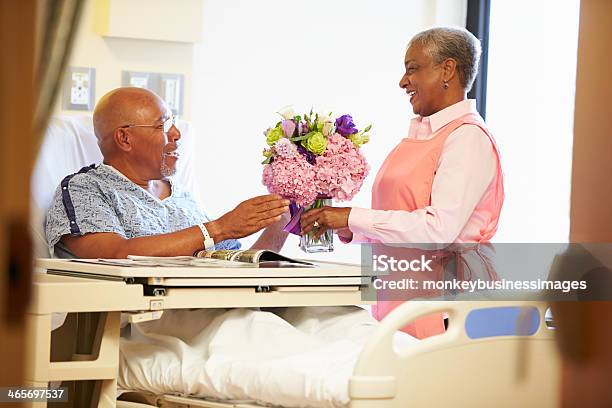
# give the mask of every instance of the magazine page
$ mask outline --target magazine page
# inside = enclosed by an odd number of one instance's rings
[[[231,261],[259,264],[275,262],[280,262],[310,266],[314,264],[306,261],[292,259],[270,250],[226,250],[208,251],[204,250],[196,253],[195,257],[202,258],[206,258],[219,259]]]
[[[231,261],[251,263],[258,263],[261,254],[265,250],[223,250],[209,251],[203,250],[205,251],[199,251],[196,255],[197,258],[207,258],[224,260]]]
[[[166,257],[146,256],[128,255],[128,259],[97,259],[87,260],[75,259],[75,261],[119,266],[140,267],[191,267],[195,266],[200,267],[221,268],[228,268],[256,266],[256,265],[228,260],[209,258],[198,258],[191,256],[182,256]]]

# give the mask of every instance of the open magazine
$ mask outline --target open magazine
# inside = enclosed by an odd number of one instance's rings
[[[227,250],[207,251],[203,250],[196,253],[195,256],[174,256],[166,257],[148,256],[128,255],[127,259],[73,259],[74,262],[80,262],[118,266],[137,267],[194,267],[221,268],[256,268],[261,267],[265,268],[290,267],[314,267],[314,264],[306,261],[292,259],[272,251],[268,250]]]
[[[222,268],[256,268],[261,267],[265,268],[286,267],[315,267],[313,263],[301,260],[292,259],[275,252],[268,250],[225,250],[207,251],[203,250],[196,253],[195,256],[171,256],[167,257],[128,255],[127,259],[70,259],[74,262],[133,267],[195,267]]]
[[[270,250],[216,250],[212,251],[206,250],[203,250],[196,252],[195,257],[247,263],[258,264],[261,266],[280,264],[291,264],[311,266],[314,265],[307,261],[292,259]]]

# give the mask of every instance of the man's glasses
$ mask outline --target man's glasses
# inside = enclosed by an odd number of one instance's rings
[[[175,125],[176,119],[174,116],[170,116],[169,118],[165,120],[162,124],[156,125],[155,124],[151,125],[132,124],[120,126],[119,128],[141,127],[151,127],[156,129],[161,130],[165,133],[168,133],[173,126]]]

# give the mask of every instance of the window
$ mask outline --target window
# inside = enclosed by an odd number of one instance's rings
[[[500,146],[505,176],[506,198],[498,232],[495,238],[496,242],[567,242],[569,238],[569,220],[572,148],[579,13],[579,0],[543,1],[518,0],[514,1],[492,0],[490,12],[487,94],[486,103],[487,122]]]

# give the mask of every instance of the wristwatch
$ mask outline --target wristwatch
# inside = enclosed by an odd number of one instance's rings
[[[204,248],[205,250],[209,250],[214,249],[215,243],[213,239],[210,235],[204,223],[202,223],[198,225],[203,235],[204,239]]]

